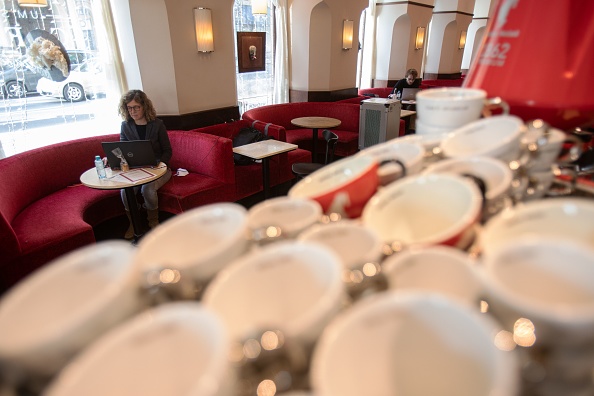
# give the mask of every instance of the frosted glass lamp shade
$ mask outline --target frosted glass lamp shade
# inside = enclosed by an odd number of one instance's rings
[[[343,43],[342,48],[346,50],[350,49],[352,48],[353,38],[353,21],[351,20],[344,20],[343,25]]]
[[[198,52],[214,52],[213,35],[213,31],[211,10],[207,8],[195,8],[194,10],[195,28],[197,47]]]
[[[18,0],[18,3],[20,7],[47,7],[48,5],[47,0]]]

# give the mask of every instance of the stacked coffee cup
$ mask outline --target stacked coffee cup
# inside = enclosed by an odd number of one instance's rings
[[[480,89],[456,87],[450,87],[446,88],[440,88],[423,90],[417,94],[416,111],[417,111],[416,130],[416,134],[423,135],[431,135],[435,137],[441,136],[480,118],[483,110],[485,106],[498,106],[502,107],[505,114],[509,112],[506,104],[499,98],[494,98],[488,99],[486,91]]]

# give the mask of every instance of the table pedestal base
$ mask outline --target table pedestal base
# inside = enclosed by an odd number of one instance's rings
[[[134,235],[132,243],[136,245],[142,235],[141,231],[140,214],[133,187],[128,187],[124,189],[128,206],[130,213],[131,221],[134,231]]]

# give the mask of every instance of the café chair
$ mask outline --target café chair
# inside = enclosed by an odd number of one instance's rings
[[[326,154],[324,163],[308,162],[310,163],[294,163],[292,166],[292,171],[295,176],[300,179],[305,177],[316,171],[329,163],[333,161],[334,155],[334,150],[335,146],[338,141],[338,135],[337,135],[329,130],[325,129],[322,134],[324,139],[326,142]]]

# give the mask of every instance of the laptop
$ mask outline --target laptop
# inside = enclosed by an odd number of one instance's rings
[[[420,90],[420,88],[403,88],[402,92],[401,101],[415,101],[416,99],[416,95]]]
[[[154,166],[158,165],[150,140],[137,140],[133,141],[102,142],[102,146],[107,158],[109,166],[113,169],[120,169],[120,159],[116,157],[112,150],[120,148],[126,160],[131,168]]]

